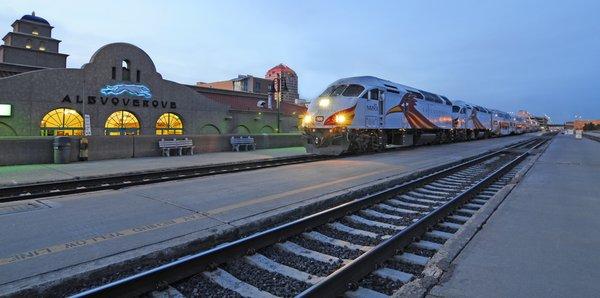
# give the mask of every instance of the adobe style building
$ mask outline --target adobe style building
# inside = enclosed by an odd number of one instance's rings
[[[276,112],[265,108],[266,94],[213,89],[185,85],[164,79],[157,70],[153,61],[142,49],[127,43],[115,43],[104,46],[95,52],[88,63],[79,68],[66,68],[67,55],[59,53],[59,41],[51,37],[52,26],[45,20],[32,14],[24,16],[13,24],[13,30],[4,39],[5,43],[0,49],[1,56],[0,71],[4,75],[0,79],[0,136],[26,136],[89,135],[94,136],[135,135],[158,135],[245,134],[273,133],[276,129]],[[288,102],[282,105],[281,132],[298,132],[299,118],[306,108]]]

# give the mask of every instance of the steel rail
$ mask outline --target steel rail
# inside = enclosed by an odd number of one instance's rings
[[[508,146],[490,153],[485,154],[468,161],[449,167],[377,193],[372,194],[305,217],[216,247],[196,254],[187,256],[170,263],[79,293],[71,297],[127,297],[139,295],[149,292],[199,273],[205,270],[213,268],[234,258],[247,254],[324,224],[336,219],[386,200],[403,191],[415,188],[460,170],[501,154],[510,149],[536,142],[538,136]]]
[[[15,186],[0,187],[0,203],[19,201],[43,197],[88,192],[109,189],[117,189],[137,185],[141,185],[213,175],[253,170],[295,164],[325,160],[331,157],[312,155],[298,156],[256,160],[233,163],[176,168],[149,171],[138,173],[132,173],[98,177],[93,177],[81,179],[29,184],[23,184]]]
[[[549,139],[541,139],[532,148],[512,160],[497,170],[487,176],[475,185],[457,195],[451,200],[396,234],[380,243],[372,249],[342,267],[318,283],[307,289],[298,295],[298,297],[335,297],[344,294],[349,288],[349,286],[357,282],[373,271],[377,269],[378,265],[391,258],[404,249],[449,215],[467,202],[498,179],[508,172],[527,157],[531,151],[545,143]]]

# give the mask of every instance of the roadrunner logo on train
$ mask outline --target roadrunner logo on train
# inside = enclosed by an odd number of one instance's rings
[[[529,132],[539,130],[539,125],[528,112],[523,111],[513,114],[461,101],[454,101],[444,96],[370,76],[341,79],[329,85],[321,95],[310,103],[307,113],[303,118],[302,124],[308,152],[326,155],[375,151],[380,151],[391,146],[405,146],[463,141]]]

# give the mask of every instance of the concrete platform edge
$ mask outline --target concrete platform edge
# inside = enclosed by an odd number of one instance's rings
[[[447,241],[444,245],[431,259],[427,264],[423,272],[423,277],[414,280],[402,286],[392,297],[411,297],[409,298],[424,297],[431,298],[438,297],[442,297],[435,294],[436,287],[440,282],[449,277],[452,273],[452,262],[486,223],[490,217],[498,208],[527,173],[550,144],[552,139],[540,149],[534,151],[535,154],[527,163],[515,176],[510,183],[506,185],[501,189],[479,210],[471,217],[455,235],[454,237]]]
[[[309,199],[291,209],[272,211],[269,215],[237,225],[229,223],[228,227],[210,236],[195,237],[193,233],[121,253],[112,256],[89,261],[78,265],[61,269],[53,272],[45,273],[3,285],[0,289],[0,295],[17,296],[58,295],[62,296],[68,293],[72,293],[74,289],[73,285],[81,285],[90,280],[99,280],[114,275],[123,277],[124,273],[132,274],[131,268],[150,268],[189,254],[197,253],[203,250],[268,228],[286,222],[350,201],[354,197],[374,193],[407,181],[414,179],[419,176],[435,172],[450,165],[455,165],[484,155],[495,150],[490,150],[480,154],[450,163],[418,170],[411,173],[395,176],[365,185],[358,186],[326,195]]]

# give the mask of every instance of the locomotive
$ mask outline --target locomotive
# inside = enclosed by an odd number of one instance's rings
[[[310,103],[307,111],[302,120],[303,133],[306,141],[305,145],[309,153],[325,155],[339,155],[345,153],[355,153],[375,151],[381,151],[388,147],[420,145],[463,141],[528,132],[536,129],[536,125],[525,110],[517,116],[502,111],[491,109],[461,101],[452,101],[445,96],[436,94],[371,76],[362,76],[340,79],[329,85],[318,98]]]

